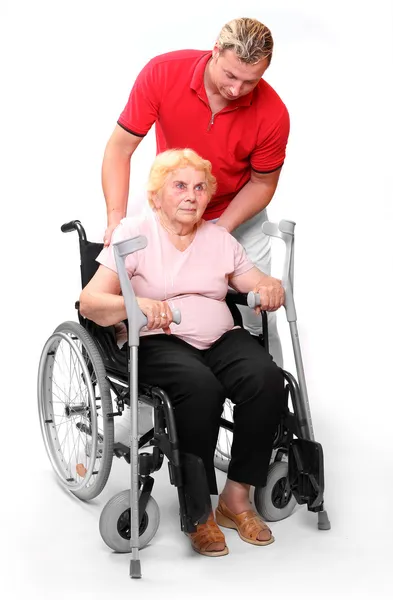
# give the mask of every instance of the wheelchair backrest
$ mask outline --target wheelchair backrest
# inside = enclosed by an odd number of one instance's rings
[[[92,278],[98,269],[99,263],[95,260],[103,248],[103,244],[94,242],[84,241],[80,241],[81,273],[81,279],[82,287],[83,289]]]

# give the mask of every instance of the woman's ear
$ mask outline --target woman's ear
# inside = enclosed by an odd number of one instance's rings
[[[159,209],[161,208],[161,203],[160,199],[159,194],[158,192],[154,192],[152,195],[151,199],[153,204],[154,209],[158,210]]]

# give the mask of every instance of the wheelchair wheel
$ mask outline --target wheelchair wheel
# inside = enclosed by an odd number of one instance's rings
[[[227,472],[231,456],[231,449],[233,433],[223,427],[220,427],[214,458],[214,464],[216,468],[224,472]],[[223,408],[222,418],[223,418],[233,423],[233,403],[228,399],[226,399]]]
[[[273,522],[285,519],[292,513],[296,505],[296,499],[288,488],[288,462],[278,461],[272,463],[269,468],[266,486],[262,488],[256,487],[254,493],[254,500],[256,508],[260,515],[267,521]]]
[[[131,551],[130,546],[130,538],[131,534],[130,525],[130,489],[117,493],[105,506],[100,516],[99,527],[100,533],[102,538],[109,548],[119,553],[127,553]],[[150,496],[140,525],[139,534],[139,548],[141,549],[147,545],[152,539],[156,533],[158,528],[160,519],[159,508],[154,498]]]
[[[73,494],[83,500],[89,500],[95,497],[103,490],[110,472],[113,456],[113,418],[107,416],[112,410],[112,402],[105,368],[98,350],[92,338],[80,324],[72,322],[65,322],[59,326],[45,344],[39,365],[38,384],[38,405],[41,428],[48,456],[59,479]]]

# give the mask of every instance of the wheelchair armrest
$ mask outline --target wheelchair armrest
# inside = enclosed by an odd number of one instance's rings
[[[241,314],[237,305],[248,306],[247,299],[247,294],[244,294],[230,288],[228,290],[225,300],[231,313],[234,320],[235,325],[243,327],[243,323]],[[262,325],[262,343],[265,348],[267,352],[269,352],[268,335],[268,326],[267,311],[261,311]]]
[[[247,294],[244,294],[236,291],[231,288],[228,288],[228,290],[226,298],[226,302],[230,304],[234,304],[247,306]]]

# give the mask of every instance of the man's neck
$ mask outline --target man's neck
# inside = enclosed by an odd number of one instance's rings
[[[212,79],[211,70],[212,62],[212,58],[210,58],[206,65],[204,73],[204,84],[206,92],[208,96],[219,94],[217,87],[214,84]]]
[[[212,57],[208,62],[205,69],[204,78],[204,84],[206,93],[209,103],[211,109],[213,113],[219,112],[223,108],[229,104],[229,101],[222,97],[213,81],[211,73]]]

